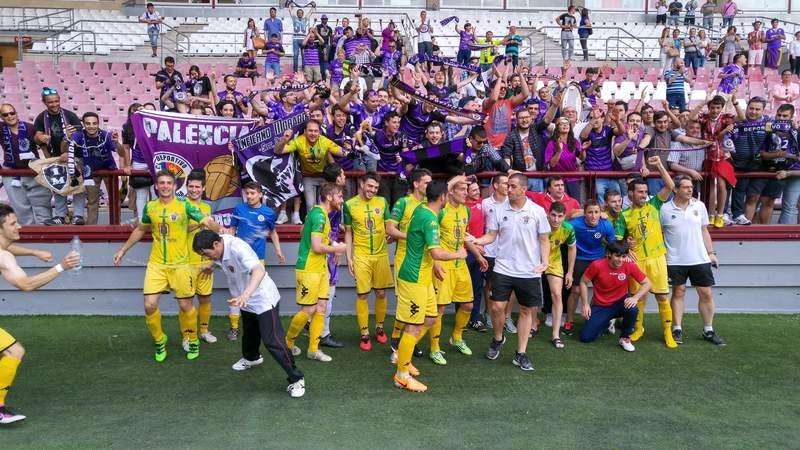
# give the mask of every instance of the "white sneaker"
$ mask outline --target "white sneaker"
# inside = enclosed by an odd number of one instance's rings
[[[182,343],[182,347],[184,351],[185,352],[189,352],[189,341],[187,340],[183,340]]]
[[[729,214],[728,213],[724,213],[726,214],[723,214],[723,222],[725,226],[729,226],[734,224],[734,223]]]
[[[257,360],[252,361],[242,358],[234,364],[232,365],[232,369],[236,371],[244,371],[259,365],[263,363],[264,361],[263,357],[259,356]]]
[[[553,314],[549,313],[546,315],[545,326],[551,328],[552,328],[552,315]]]
[[[7,409],[5,406],[0,406],[0,424],[9,424],[20,421],[25,420],[26,416],[20,414],[16,414]]]
[[[616,331],[615,324],[615,319],[611,319],[607,328],[608,333],[612,335],[614,335]]]
[[[628,352],[632,352],[636,351],[634,346],[629,338],[620,338],[619,340],[619,344],[623,349],[624,350]]]
[[[398,356],[396,351],[394,351],[391,353],[390,360],[391,364],[396,365]]]
[[[504,324],[505,329],[508,333],[515,334],[517,333],[517,329],[511,317],[507,317]]]
[[[313,360],[324,362],[328,362],[332,361],[332,357],[319,350],[315,352],[308,352],[307,354],[307,358]]]
[[[305,392],[305,388],[304,379],[301,379],[296,382],[291,384],[287,387],[287,391],[292,398],[299,398],[304,396]]]
[[[293,346],[291,350],[293,356],[299,356],[302,352],[302,350],[297,346]]]
[[[733,223],[737,225],[751,225],[752,222],[748,219],[742,214],[733,219]]]
[[[212,334],[209,332],[205,332],[207,333],[202,333],[200,336],[201,340],[207,343],[215,343],[217,342],[217,338]]]
[[[294,212],[296,213],[293,213],[291,223],[297,225],[302,225],[303,223],[298,212]]]
[[[288,217],[285,211],[284,209],[282,212],[281,210],[276,221],[276,224],[284,224],[288,222]]]

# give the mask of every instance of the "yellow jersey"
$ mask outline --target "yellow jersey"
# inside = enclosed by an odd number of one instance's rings
[[[470,218],[470,209],[464,205],[460,205],[454,206],[448,201],[439,212],[438,218],[439,222],[440,244],[443,249],[452,252],[456,252],[464,246],[464,240]],[[466,262],[463,260],[455,260],[448,263],[457,267]]]
[[[660,217],[660,209],[665,202],[656,195],[651,198],[642,208],[629,207],[622,211],[619,218],[620,225],[619,226],[621,230],[625,229],[625,236],[630,236],[636,241],[633,250],[638,260],[642,260],[659,256],[666,255],[666,249],[662,232]]]
[[[317,234],[322,236],[322,243],[326,245],[331,245],[330,232],[331,228],[328,214],[326,214],[320,205],[316,205],[307,215],[303,226],[298,251],[298,256],[296,264],[296,270],[308,272],[328,272],[327,253],[315,253],[312,248],[311,241],[312,235]]]
[[[426,200],[422,202],[418,200],[412,195],[408,195],[397,200],[393,208],[387,221],[397,224],[397,227],[400,232],[406,233],[413,213],[416,208]],[[406,250],[406,239],[398,239],[395,255],[399,254],[404,255]]]
[[[364,256],[369,255],[383,255],[387,254],[385,221],[389,219],[388,204],[384,197],[376,196],[367,201],[358,195],[348,200],[344,205],[343,220],[345,225],[352,228],[354,255]]]
[[[298,154],[301,170],[305,173],[322,173],[327,164],[327,153],[340,151],[340,147],[336,143],[321,134],[313,146],[311,145],[305,135],[299,135],[284,146],[284,153],[290,153],[295,152]]]
[[[141,222],[150,225],[151,229],[153,242],[150,257],[150,262],[168,265],[188,264],[190,243],[189,238],[189,221],[201,222],[205,217],[201,210],[182,199],[173,198],[169,203],[164,204],[158,199],[150,201],[144,207]]]
[[[209,259],[193,251],[193,241],[196,234],[204,227],[199,226],[190,231],[187,239],[187,243],[189,256],[189,263],[193,265],[205,264],[209,262]],[[210,205],[204,201],[192,202],[187,196],[186,200],[189,204],[199,209],[204,216],[210,216],[212,212]],[[200,221],[192,221],[192,226]]]
[[[565,244],[569,246],[573,246],[576,245],[576,240],[574,228],[569,222],[563,221],[557,229],[551,232],[549,237],[550,243],[550,251],[548,263],[549,268],[554,269],[555,274],[563,274],[564,270],[562,262],[561,246]]]

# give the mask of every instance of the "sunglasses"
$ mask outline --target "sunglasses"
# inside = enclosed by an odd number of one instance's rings
[[[9,111],[11,112],[0,113],[0,116],[5,117],[9,117],[13,116],[17,114],[16,111]]]
[[[488,139],[474,139],[476,143],[482,145],[487,143],[488,141]]]
[[[41,92],[44,96],[50,95],[54,95],[58,94],[57,90],[56,89],[48,88],[43,88]]]

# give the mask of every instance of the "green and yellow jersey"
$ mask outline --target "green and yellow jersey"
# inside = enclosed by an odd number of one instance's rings
[[[368,201],[363,200],[360,196],[355,196],[344,203],[343,223],[352,228],[354,256],[381,255],[387,254],[385,221],[389,219],[389,213],[387,201],[382,197],[376,196]]]
[[[201,222],[205,217],[201,210],[182,199],[174,198],[169,203],[164,204],[158,199],[150,201],[144,207],[141,222],[150,225],[153,242],[149,262],[167,265],[177,265],[189,263],[191,242],[189,238],[189,221]]]
[[[440,211],[438,216],[441,247],[446,250],[452,252],[458,252],[464,245],[464,238],[470,218],[470,209],[464,205],[453,206],[451,203],[447,202]],[[456,267],[466,263],[464,260],[455,260],[448,263]]]
[[[412,216],[415,209],[422,203],[414,196],[410,194],[406,196],[398,199],[391,211],[390,215],[387,221],[395,223],[399,231],[406,233]],[[406,247],[406,239],[398,239],[395,255],[396,260],[399,255],[405,255]]]
[[[311,241],[312,235],[318,234],[322,236],[322,243],[328,246],[331,242],[330,237],[330,224],[328,216],[324,211],[320,205],[316,205],[307,215],[302,230],[300,243],[298,249],[298,256],[296,264],[296,270],[308,272],[327,272],[327,255],[324,253],[316,253],[312,250]]]
[[[642,260],[660,256],[667,254],[662,231],[660,217],[660,209],[665,202],[656,195],[651,198],[642,208],[628,207],[621,212],[619,220],[620,224],[620,229],[624,230],[623,234],[632,237],[636,243],[633,250],[638,260]]]
[[[563,276],[565,268],[563,266],[562,261],[561,246],[565,244],[569,246],[576,246],[576,238],[573,226],[567,221],[563,221],[558,228],[551,232],[549,236],[550,245],[550,249],[547,272],[554,275]]]
[[[192,247],[194,238],[197,233],[202,230],[202,226],[198,226],[191,231],[190,230],[187,241],[189,257],[189,264],[196,265],[205,264],[209,262],[209,259],[193,251]],[[191,205],[199,209],[204,216],[209,216],[213,213],[211,207],[207,202],[201,200],[197,202],[194,202],[187,198],[186,201]],[[192,221],[192,225],[199,224],[199,221]]]
[[[407,233],[407,239],[406,255],[397,274],[398,280],[425,285],[432,283],[433,261],[431,254],[431,249],[440,248],[439,233],[439,221],[437,215],[424,204],[415,209],[408,226]]]

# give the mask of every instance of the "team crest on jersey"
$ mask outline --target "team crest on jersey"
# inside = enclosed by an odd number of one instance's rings
[[[153,157],[153,163],[155,171],[166,170],[176,175],[176,183],[175,187],[177,195],[182,196],[186,196],[186,178],[192,169],[191,164],[183,157],[177,154],[169,152],[156,152]]]
[[[377,208],[374,208],[374,212],[376,215],[380,215],[380,211],[381,212],[379,207],[375,207]]]
[[[457,225],[454,229],[454,236],[458,239],[460,239],[462,235],[462,231],[461,226],[459,226]]]
[[[618,281],[625,281],[626,279],[626,274],[625,273],[621,273],[617,274]]]
[[[554,245],[557,247],[561,245],[562,241],[560,239],[557,239],[554,241]]]
[[[230,265],[228,265],[227,268],[229,272],[234,273],[235,271],[235,270],[234,266]]]
[[[366,221],[366,228],[372,231],[375,225],[374,220],[372,217],[368,217]]]
[[[528,215],[524,216],[523,217],[523,223],[527,225],[528,224],[530,220],[530,216],[526,216]]]
[[[260,223],[261,222],[265,221],[265,217],[263,215],[259,214],[257,217],[257,219]]]
[[[696,210],[692,213],[696,216],[699,216],[699,214],[697,210]]]
[[[594,235],[593,235],[595,239],[600,239],[602,235],[601,234],[600,232],[595,232]]]
[[[178,213],[171,213],[169,217],[171,222],[176,222],[179,218],[180,217]]]

